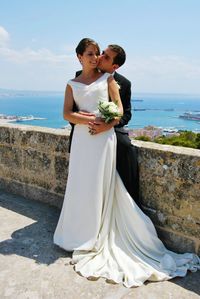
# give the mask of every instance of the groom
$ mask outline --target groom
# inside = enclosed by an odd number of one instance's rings
[[[102,53],[99,60],[98,68],[103,72],[107,72],[113,75],[120,88],[119,91],[123,107],[124,113],[119,122],[114,128],[116,133],[117,139],[117,170],[128,192],[138,205],[140,206],[139,197],[139,178],[138,171],[137,152],[136,148],[132,145],[127,132],[124,128],[125,125],[127,125],[131,118],[131,82],[127,79],[115,71],[125,63],[126,58],[126,54],[122,47],[115,45],[109,45]],[[102,121],[95,121],[94,123],[90,123],[89,129],[97,134],[109,130],[113,125]],[[73,133],[73,124],[72,129],[70,135],[70,145]],[[81,73],[77,71],[76,75],[78,76]]]

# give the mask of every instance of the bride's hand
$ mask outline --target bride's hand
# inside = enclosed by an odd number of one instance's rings
[[[96,118],[94,122],[89,122],[88,127],[89,128],[89,132],[91,135],[95,135],[106,131],[112,128],[115,124],[114,122],[109,123],[105,123],[105,121],[101,118],[97,117],[99,118]]]

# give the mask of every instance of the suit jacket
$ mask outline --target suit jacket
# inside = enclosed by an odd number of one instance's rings
[[[120,74],[116,72],[114,74],[114,78],[120,87],[119,91],[121,100],[122,101],[123,111],[123,115],[120,120],[119,124],[114,127],[116,132],[121,132],[119,133],[127,134],[127,133],[124,128],[125,124],[126,126],[130,120],[132,115],[131,112],[131,82],[126,78]],[[72,127],[70,134],[69,145],[69,152],[70,152],[72,137],[73,137],[74,125],[75,124],[70,123]],[[74,102],[73,111],[78,111],[78,110],[75,103]],[[80,76],[81,71],[77,71],[79,72],[76,72],[76,78],[79,74]]]

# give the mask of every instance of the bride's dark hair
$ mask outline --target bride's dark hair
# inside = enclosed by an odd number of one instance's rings
[[[77,47],[76,48],[76,54],[79,55],[77,54],[83,55],[83,54],[88,46],[91,45],[92,45],[96,46],[99,56],[100,54],[100,49],[98,44],[93,40],[89,38],[83,38],[79,43]]]

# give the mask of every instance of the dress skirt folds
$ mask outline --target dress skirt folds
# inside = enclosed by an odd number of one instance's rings
[[[122,283],[127,287],[142,285],[146,281],[158,281],[167,280],[177,276],[185,276],[188,270],[195,271],[200,268],[200,260],[197,255],[190,253],[178,254],[168,250],[158,237],[152,221],[141,210],[130,196],[116,170],[116,138],[114,129],[95,135],[90,135],[86,125],[75,125],[71,148],[68,178],[63,206],[54,236],[54,243],[67,251],[73,251],[73,260],[76,270],[86,277],[104,277],[118,283]],[[99,100],[109,101],[107,78],[111,75],[106,73],[92,83],[87,85],[71,80],[67,83],[72,87],[75,102],[79,109],[96,113]]]

